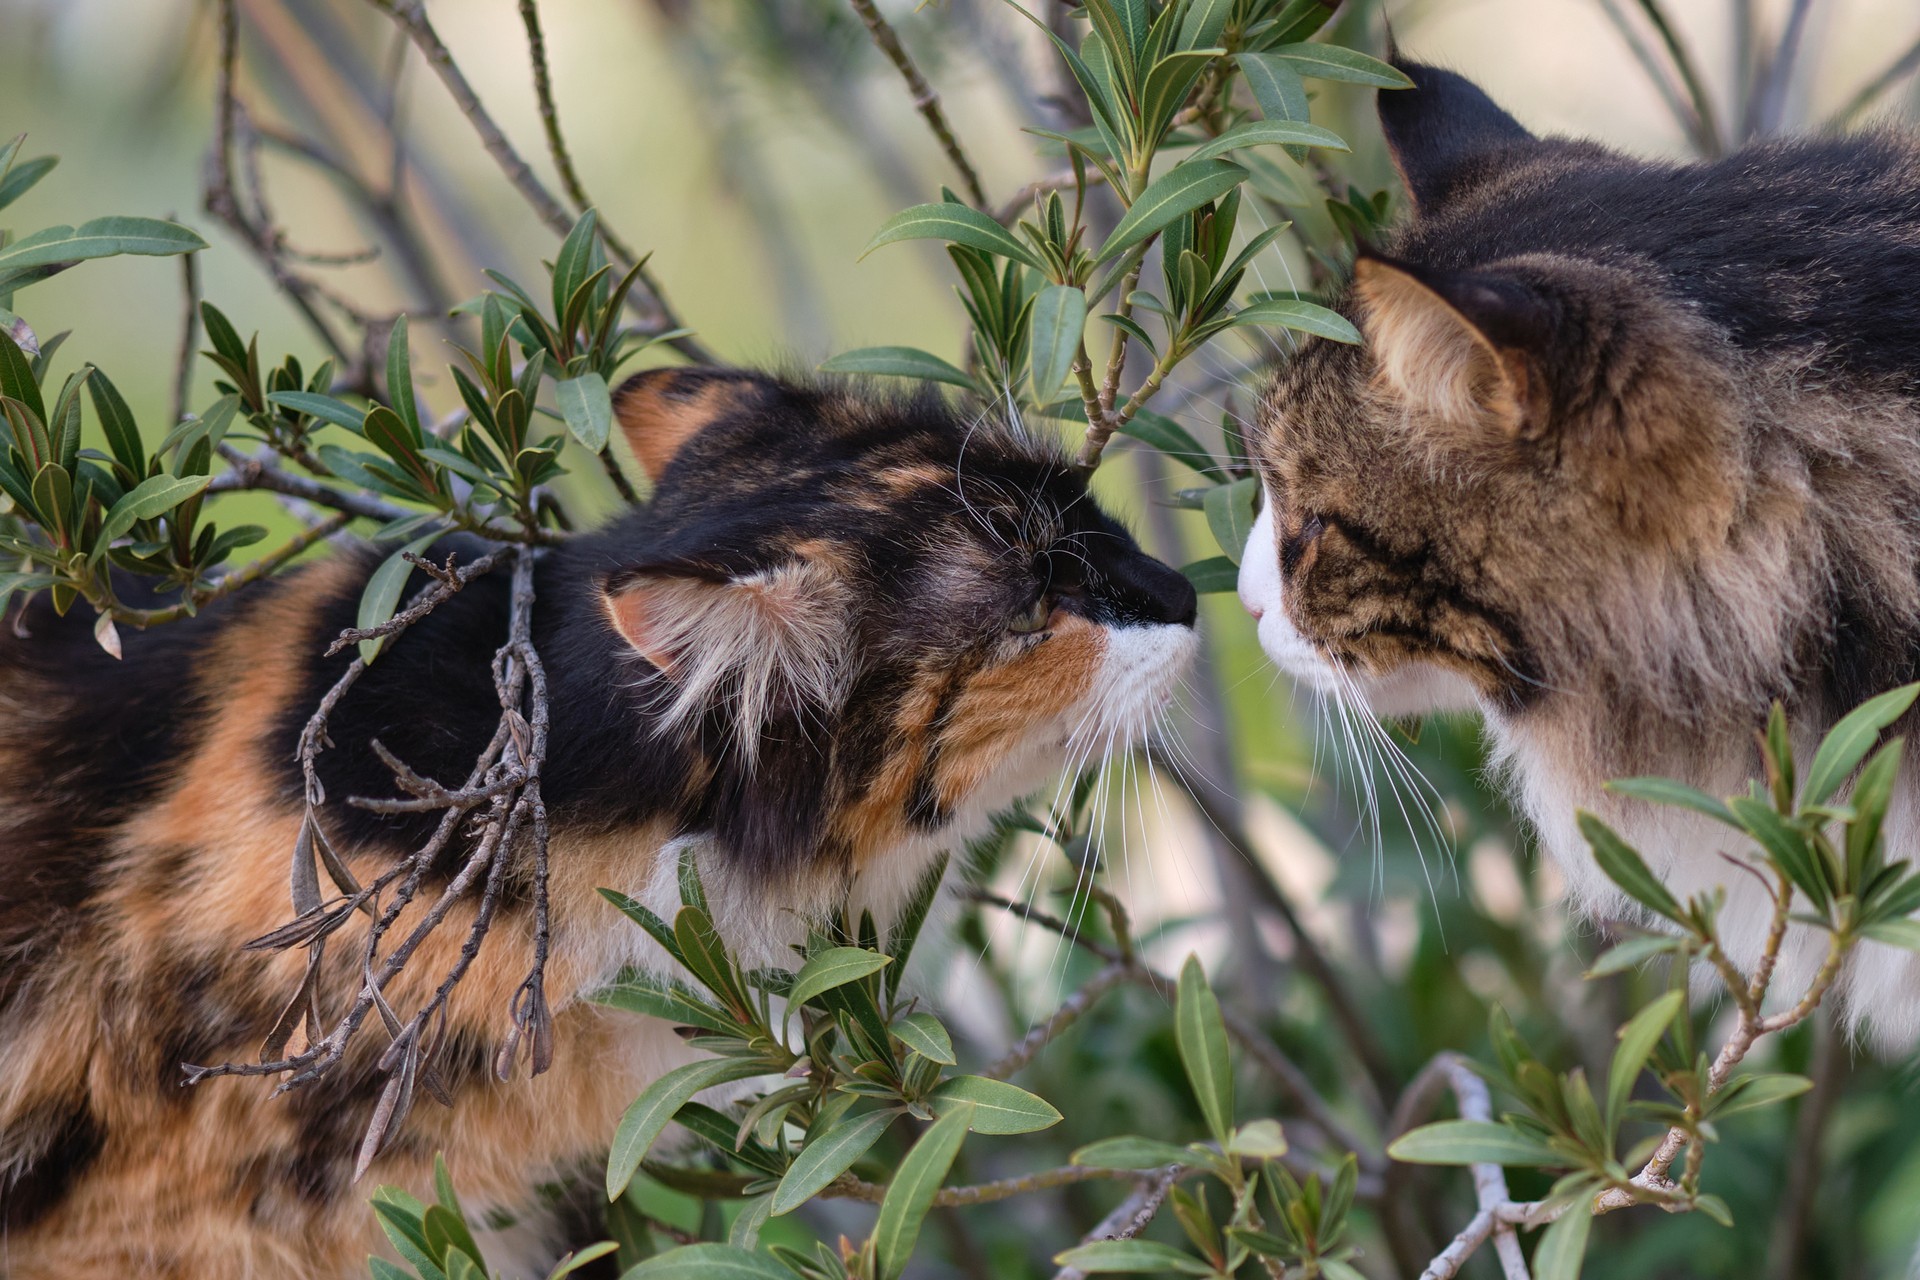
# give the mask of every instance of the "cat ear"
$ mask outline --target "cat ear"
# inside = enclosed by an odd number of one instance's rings
[[[1418,215],[1430,214],[1454,192],[1490,173],[1509,152],[1538,140],[1469,80],[1453,72],[1398,58],[1393,64],[1414,82],[1412,90],[1381,90],[1376,108],[1392,160],[1402,179]]]
[[[1355,290],[1363,310],[1362,325],[1383,379],[1407,401],[1446,423],[1464,427],[1488,426],[1512,438],[1535,436],[1545,431],[1550,404],[1549,388],[1535,353],[1546,350],[1553,338],[1554,308],[1533,287],[1511,278],[1482,272],[1451,272],[1394,261],[1364,250],[1355,267]]]
[[[624,438],[649,479],[657,483],[667,466],[691,438],[722,416],[759,404],[776,385],[762,375],[740,370],[695,367],[652,369],[625,380],[613,397],[615,414]]]
[[[739,751],[751,759],[766,725],[788,714],[816,719],[837,712],[844,697],[850,662],[853,616],[852,589],[829,552],[815,549],[766,568],[732,568],[709,561],[675,560],[633,566],[611,577],[602,589],[602,604],[610,624],[634,652],[664,675],[671,694],[662,714],[667,723],[683,722],[715,708],[727,712]]]

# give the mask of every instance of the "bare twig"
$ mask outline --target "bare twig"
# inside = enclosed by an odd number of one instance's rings
[[[199,338],[200,308],[199,255],[190,253],[181,256],[183,277],[184,311],[181,342],[176,367],[169,425],[180,423],[187,413]]]
[[[1619,0],[1599,0],[1600,6],[1621,39],[1695,149],[1702,155],[1714,155],[1717,144],[1680,86],[1673,81],[1667,67],[1632,22]]]
[[[1133,1239],[1150,1224],[1178,1179],[1181,1166],[1170,1166],[1140,1178],[1132,1192],[1104,1218],[1082,1237],[1081,1244],[1087,1244],[1106,1240]],[[1054,1280],[1084,1280],[1085,1273],[1074,1267],[1065,1267],[1055,1273]]]
[[[566,236],[575,219],[539,179],[492,118],[428,18],[422,0],[368,0],[403,30],[437,75],[491,157],[543,224],[557,235]],[[655,279],[644,269],[640,270],[637,289],[629,293],[629,304],[643,314],[643,325],[650,333],[663,333],[684,327]],[[715,356],[693,337],[685,334],[669,341],[687,359],[704,364],[716,363]],[[629,267],[635,262],[631,254],[613,254]],[[615,242],[608,240],[610,252]]]
[[[901,74],[912,96],[914,106],[926,121],[947,158],[961,177],[970,201],[977,209],[988,210],[990,205],[977,172],[947,121],[937,93],[927,81],[900,41],[897,34],[871,0],[849,0],[850,5],[866,26],[875,44]]]
[[[1046,1021],[1035,1027],[1004,1055],[980,1072],[989,1078],[1005,1080],[1023,1068],[1048,1044],[1082,1017],[1102,995],[1132,980],[1134,965],[1125,961],[1112,964],[1078,987]]]
[[[1823,128],[1830,131],[1845,127],[1900,81],[1920,69],[1920,41],[1916,41],[1891,61],[1883,71],[1870,80],[1839,110],[1826,121]]]

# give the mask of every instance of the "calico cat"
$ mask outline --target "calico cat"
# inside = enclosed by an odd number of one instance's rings
[[[381,1035],[363,1034],[339,1069],[276,1100],[263,1080],[213,1080],[183,1089],[181,1067],[252,1056],[301,973],[301,954],[241,950],[288,918],[287,863],[302,819],[295,743],[310,711],[353,655],[319,656],[353,617],[374,553],[342,554],[241,593],[193,620],[126,637],[124,662],[103,655],[81,610],[60,619],[38,602],[0,636],[0,1271],[14,1280],[118,1274],[177,1278],[361,1275],[378,1235],[364,1195],[377,1182],[427,1192],[434,1153],[442,1150],[473,1216],[531,1214],[539,1187],[590,1163],[635,1092],[686,1053],[669,1026],[581,999],[628,964],[665,965],[649,940],[594,892],[613,886],[671,914],[678,853],[693,848],[723,933],[753,963],[787,962],[808,921],[845,899],[896,912],[942,850],[954,850],[1082,743],[1127,740],[1168,698],[1194,645],[1195,594],[1182,575],[1145,555],[1055,450],[1005,426],[960,420],[937,400],[889,401],[732,370],[643,373],[617,396],[621,429],[656,486],[649,503],[540,557],[535,635],[551,683],[551,743],[543,777],[551,818],[553,1070],[500,1083],[491,1072],[510,997],[527,971],[531,906],[521,865],[490,937],[453,998],[438,1072],[454,1107],[417,1107],[359,1188],[349,1184],[357,1147],[380,1091]],[[418,844],[435,815],[381,816],[340,801],[394,794],[393,776],[367,748],[373,738],[428,778],[464,779],[500,715],[488,663],[507,633],[508,575],[495,571],[459,592],[389,648],[335,711],[321,765],[327,827],[361,882]],[[402,1015],[425,1002],[467,932],[470,896],[385,991]],[[321,1003],[339,1010],[359,983],[359,915],[329,950]],[[508,1273],[552,1244],[531,1237]]]
[[[1364,329],[1365,347],[1309,341],[1266,392],[1253,439],[1266,496],[1239,579],[1265,651],[1298,678],[1392,714],[1478,706],[1518,799],[1587,912],[1625,915],[1629,906],[1593,863],[1573,821],[1579,805],[1615,824],[1683,894],[1725,885],[1724,933],[1735,961],[1750,965],[1762,946],[1768,905],[1759,886],[1715,855],[1737,851],[1711,819],[1608,797],[1605,779],[1661,773],[1728,795],[1761,771],[1755,736],[1775,698],[1785,703],[1807,753],[1823,727],[1867,697],[1920,675],[1920,145],[1892,131],[1760,144],[1704,165],[1639,161],[1588,141],[1535,137],[1463,77],[1404,62],[1415,89],[1379,95],[1379,117],[1413,209],[1386,245],[1362,249],[1343,309]],[[1889,1046],[1920,1036],[1920,955],[1866,942],[1841,988],[1854,1021]],[[1891,859],[1920,853],[1912,752],[1886,830]],[[1775,989],[1802,990],[1826,943],[1795,925]]]

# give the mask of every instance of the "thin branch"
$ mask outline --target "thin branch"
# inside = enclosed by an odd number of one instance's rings
[[[309,548],[339,532],[353,517],[342,511],[310,527],[273,552],[221,577],[210,587],[188,591],[185,598],[176,604],[159,608],[141,609],[114,604],[109,612],[115,621],[143,628],[177,620],[268,576]]]
[[[1769,136],[1778,131],[1783,116],[1793,71],[1800,49],[1805,26],[1811,7],[1811,0],[1795,0],[1776,49],[1764,67],[1760,89],[1750,102],[1742,141],[1755,137]]]
[[[1682,89],[1671,79],[1667,68],[1631,21],[1619,0],[1599,0],[1600,6],[1621,39],[1695,149],[1702,155],[1714,155],[1716,143]]]
[[[1916,41],[1900,54],[1879,74],[1865,84],[1843,107],[1827,120],[1822,127],[1827,131],[1837,130],[1846,126],[1901,80],[1920,69],[1920,41]]]
[[[914,106],[926,121],[948,159],[960,176],[972,205],[983,210],[990,210],[990,204],[978,174],[948,122],[938,96],[905,49],[894,30],[872,0],[849,0],[850,5],[866,26],[875,44],[899,72],[911,93]]]
[[[1133,979],[1135,966],[1130,962],[1122,961],[1109,965],[1075,990],[1046,1021],[1035,1027],[1004,1055],[980,1073],[992,1079],[1005,1080],[1023,1068],[1048,1044],[1076,1022],[1105,994]]]
[[[368,0],[373,6],[390,17],[409,37],[442,82],[485,149],[543,224],[563,238],[576,220],[539,179],[487,111],[428,18],[422,0]],[[637,282],[641,287],[629,294],[629,304],[644,312],[645,328],[656,334],[684,327],[655,279],[643,268]],[[670,340],[671,345],[689,360],[704,364],[717,363],[715,356],[692,336],[683,335]],[[629,267],[635,262],[633,256],[616,254]]]
[[[958,1187],[944,1187],[933,1197],[934,1207],[959,1207],[995,1202],[1040,1191],[1091,1181],[1132,1180],[1139,1178],[1139,1171],[1068,1165],[1017,1177]],[[887,1186],[864,1181],[851,1175],[843,1175],[819,1194],[821,1198],[842,1198],[877,1204],[885,1198]],[[1187,1166],[1173,1166],[1177,1171]]]
[[[1140,1178],[1132,1192],[1104,1218],[1082,1237],[1081,1244],[1088,1244],[1102,1241],[1131,1239],[1139,1235],[1152,1221],[1178,1179],[1181,1166],[1172,1166]],[[1085,1273],[1076,1268],[1066,1266],[1055,1273],[1054,1280],[1084,1280]]]
[[[184,311],[181,342],[175,372],[170,426],[182,421],[187,413],[199,339],[200,311],[199,254],[189,253],[181,256],[183,279]]]
[[[1724,141],[1717,120],[1711,94],[1659,0],[1639,0],[1639,6],[1657,32],[1685,88],[1699,122],[1700,132],[1708,147],[1708,156],[1718,155],[1724,148]]]

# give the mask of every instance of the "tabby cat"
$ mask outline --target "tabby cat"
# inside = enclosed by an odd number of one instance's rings
[[[594,892],[608,885],[670,912],[679,852],[694,849],[723,933],[752,963],[787,962],[808,918],[845,899],[895,912],[932,866],[1082,743],[1125,741],[1166,701],[1193,647],[1194,593],[1182,575],[1145,555],[1055,451],[1009,427],[961,421],[935,400],[888,401],[731,370],[644,373],[617,396],[621,428],[656,488],[647,505],[541,556],[534,638],[551,680],[551,882],[554,1069],[501,1084],[491,1072],[510,996],[527,972],[531,922],[527,867],[515,864],[501,917],[453,1000],[438,1072],[455,1105],[417,1108],[359,1188],[349,1178],[378,1093],[382,1035],[363,1034],[339,1069],[278,1099],[259,1079],[182,1084],[182,1067],[252,1056],[301,974],[302,955],[241,950],[288,918],[287,864],[302,817],[295,743],[310,712],[353,655],[319,656],[354,616],[375,553],[342,554],[240,594],[194,620],[126,637],[124,662],[103,655],[81,610],[60,619],[38,602],[0,633],[0,1271],[14,1280],[114,1275],[190,1278],[361,1275],[378,1235],[364,1193],[376,1182],[428,1192],[434,1152],[443,1151],[474,1217],[518,1216],[520,1237],[494,1249],[513,1275],[553,1247],[526,1223],[538,1188],[591,1163],[625,1104],[685,1051],[669,1026],[581,999],[628,964],[665,964],[646,937]],[[464,779],[500,715],[488,662],[506,635],[509,584],[501,571],[476,580],[391,646],[335,711],[321,767],[328,829],[362,882],[420,842],[437,815],[381,816],[340,801],[396,793],[371,739],[429,778]],[[467,932],[470,897],[386,990],[397,1009],[421,1008]],[[321,1004],[338,1011],[358,985],[358,915],[328,950]]]
[[[1778,698],[1807,736],[1868,696],[1920,675],[1920,146],[1894,132],[1759,144],[1708,164],[1643,162],[1587,141],[1535,137],[1460,75],[1407,63],[1414,90],[1379,96],[1379,116],[1413,211],[1386,246],[1362,250],[1344,307],[1366,333],[1364,348],[1313,341],[1276,377],[1260,408],[1254,441],[1266,498],[1239,579],[1265,651],[1298,678],[1392,714],[1478,706],[1519,800],[1589,913],[1624,913],[1627,905],[1594,865],[1573,823],[1576,806],[1591,807],[1624,832],[1683,893],[1726,885],[1725,933],[1736,961],[1750,963],[1762,947],[1768,906],[1759,885],[1715,855],[1738,851],[1710,819],[1608,797],[1605,779],[1658,772],[1728,795],[1761,770],[1755,733]],[[1842,987],[1854,1020],[1889,1045],[1920,1035],[1920,956],[1867,942]],[[1887,829],[1891,858],[1920,853],[1911,756]],[[1795,926],[1775,989],[1799,992],[1826,944]]]

